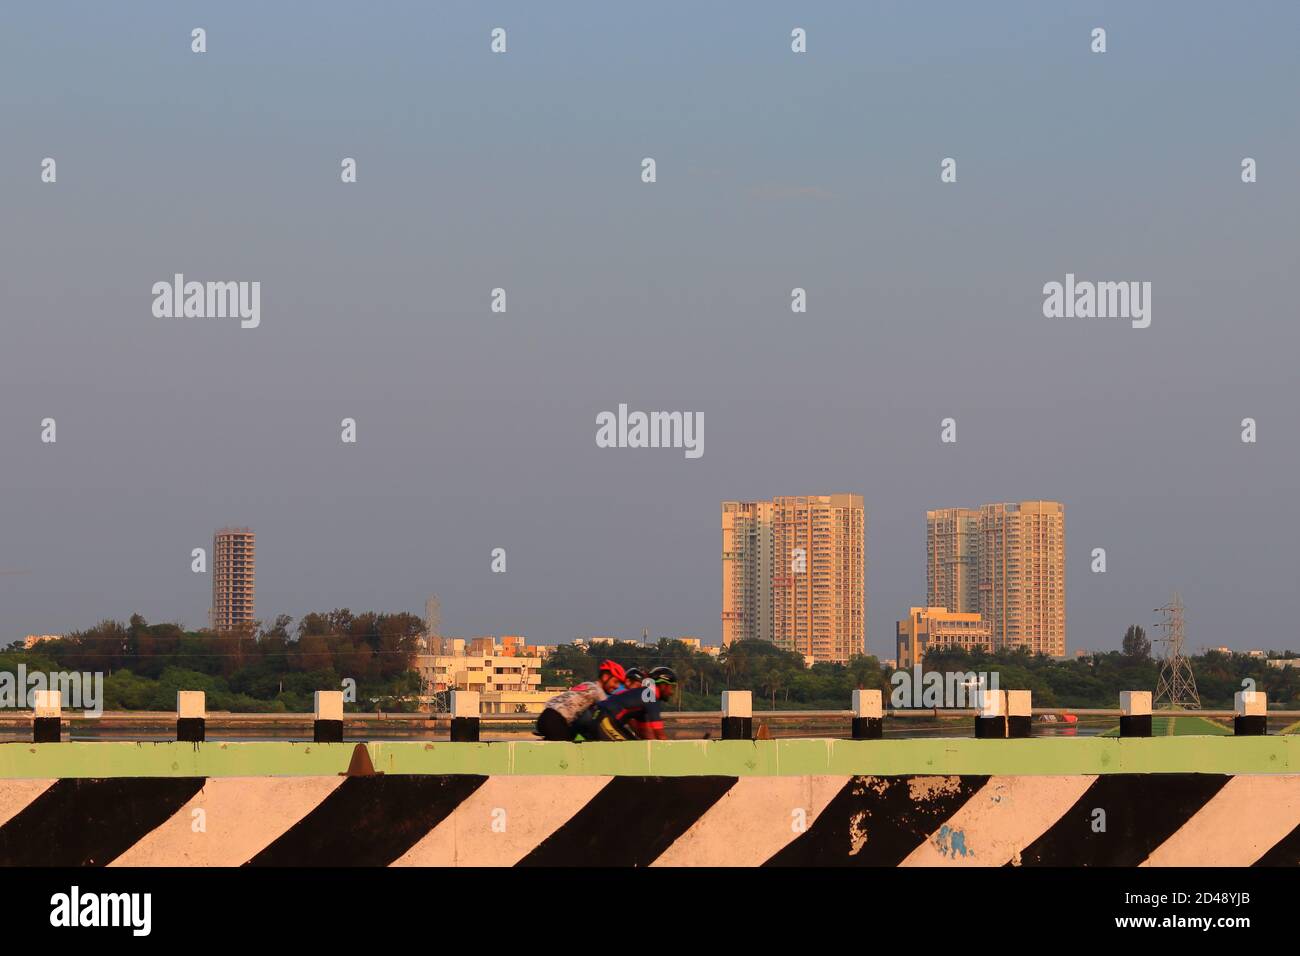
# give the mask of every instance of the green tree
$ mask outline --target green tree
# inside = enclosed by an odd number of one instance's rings
[[[1123,638],[1121,648],[1124,655],[1131,658],[1140,659],[1150,659],[1151,643],[1146,636],[1143,627],[1136,625],[1130,625]]]

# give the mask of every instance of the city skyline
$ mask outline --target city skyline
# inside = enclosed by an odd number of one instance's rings
[[[970,641],[970,627],[990,629],[988,643],[993,650],[1020,647],[1065,659],[1073,649],[1080,653],[1110,649],[1103,643],[1070,649],[1066,644],[1064,594],[1050,610],[1059,617],[1059,648],[1045,651],[1039,637],[1025,640],[1005,628],[1004,601],[990,604],[984,580],[990,565],[979,542],[991,536],[1004,543],[1022,533],[1020,518],[1031,520],[1036,543],[1049,545],[1047,576],[1056,582],[1064,577],[1064,506],[1059,502],[1035,499],[1016,502],[996,502],[975,508],[944,508],[926,510],[925,580],[926,604],[909,606],[909,617],[895,620],[887,646],[873,649],[863,638],[863,652],[883,660],[903,657],[904,623],[911,649],[937,626],[942,640],[964,646]],[[723,648],[735,640],[760,639],[803,654],[808,659],[842,661],[836,654],[818,656],[793,639],[778,640],[776,589],[769,583],[777,564],[776,557],[809,540],[775,532],[777,524],[789,524],[793,515],[781,512],[798,504],[805,519],[810,506],[858,509],[860,517],[854,527],[865,532],[866,512],[861,495],[777,496],[769,501],[723,501],[723,606],[721,636],[716,646],[706,637],[702,643]],[[227,526],[217,530],[212,537],[211,602],[206,616],[208,628],[217,631],[245,624],[267,624],[283,611],[265,618],[255,614],[256,534],[252,528]],[[766,625],[734,626],[728,595],[738,587],[766,596]],[[423,618],[429,638],[441,638],[441,601],[435,594],[425,597]],[[608,632],[588,627],[563,638],[530,639],[530,644],[552,646],[583,641]],[[676,631],[642,626],[640,636],[595,638],[639,643],[653,630],[662,639],[681,639],[674,634],[708,633],[707,629]],[[747,532],[754,553],[738,565],[748,569],[737,574],[733,567],[735,553],[728,553]],[[490,640],[482,627],[470,626],[461,642]],[[1015,591],[1027,582],[1003,576],[1000,589]],[[867,587],[865,571],[868,560],[864,543],[861,561],[864,606]],[[405,608],[367,608],[385,613],[419,613]],[[1201,643],[1200,649],[1227,649],[1227,645]],[[766,573],[769,585],[755,587]],[[321,608],[289,615],[295,619]],[[69,630],[89,628],[97,620]]]
[[[231,4],[201,12],[146,0],[123,9],[75,2],[65,17],[10,4],[0,33],[6,318],[0,352],[0,568],[31,572],[0,575],[0,628],[7,637],[64,632],[133,613],[202,625],[212,582],[190,570],[192,553],[227,519],[258,529],[260,615],[343,607],[421,609],[430,589],[445,599],[444,632],[524,633],[546,644],[584,633],[718,633],[718,501],[767,499],[792,489],[853,489],[865,495],[869,565],[867,650],[889,658],[896,620],[924,600],[923,512],[938,505],[1051,497],[1069,507],[1070,648],[1113,647],[1176,588],[1186,596],[1190,645],[1295,644],[1284,615],[1296,582],[1286,543],[1300,527],[1293,284],[1300,185],[1286,170],[1299,149],[1295,5],[1253,4],[1227,17],[1213,4],[1106,6],[1109,52],[1088,50],[1097,11],[1011,2],[998,18],[964,3],[802,9],[756,2],[740,18],[723,8],[586,5],[572,10],[393,3],[372,19],[327,1],[302,18],[292,9]],[[598,415],[622,407],[708,419],[706,450],[597,446]],[[1044,285],[1070,278],[1140,282],[1148,323],[1045,315]],[[256,287],[257,321],[156,316],[153,286],[175,277]],[[499,17],[510,30],[510,53],[493,55],[487,37]],[[793,26],[807,29],[808,53],[790,51]],[[210,31],[206,53],[189,47],[196,24]],[[1258,181],[1242,182],[1242,158],[1258,160]],[[58,159],[58,182],[41,181],[44,158]],[[57,420],[57,443],[42,443],[43,420]],[[357,181],[340,181],[343,159],[356,159]],[[508,290],[508,312],[491,311],[496,288]],[[654,184],[641,181],[644,158],[658,160]],[[339,440],[343,420],[356,422],[356,443]],[[1257,441],[1242,442],[1244,419],[1259,423]]]
[[[1024,636],[1025,624],[1009,630],[1005,618],[1006,593],[1038,589],[1040,576],[1054,584],[1064,577],[1064,506],[1059,502],[1034,499],[1017,502],[995,502],[977,507],[926,510],[925,577],[926,604],[909,606],[909,618],[895,620],[887,647],[874,649],[863,639],[864,652],[884,660],[902,652],[902,625],[908,620],[912,647],[927,626],[970,628],[971,622],[992,630],[988,640],[993,649],[1021,647],[1061,658],[1067,657],[1064,594],[1042,607],[1055,625],[1048,638]],[[855,533],[865,533],[867,511],[859,494],[777,496],[769,501],[723,501],[723,606],[720,648],[736,640],[761,639],[818,660],[842,661],[839,654],[818,656],[805,647],[807,636],[778,639],[782,613],[776,595],[777,557],[813,540],[810,513],[819,506],[827,512],[856,509]],[[255,614],[256,534],[251,527],[220,528],[212,536],[211,601],[206,617],[209,629],[222,630],[244,624],[266,624],[283,610],[264,618]],[[1005,556],[1007,540],[1017,541],[1022,534],[1036,545],[1046,545],[1046,553],[1029,555],[1047,565],[1038,576],[1024,580],[997,569],[1002,600],[989,601],[990,562],[983,541],[995,538]],[[441,637],[441,600],[432,594],[424,599],[424,615],[405,608],[368,608],[387,613],[410,613],[423,618],[431,638]],[[609,632],[587,627],[564,637],[529,640],[533,644],[552,646],[580,641]],[[751,600],[749,625],[737,625],[735,596],[743,594]],[[641,638],[653,631],[671,640],[675,634],[709,633],[707,629],[673,631],[642,626]],[[867,557],[864,539],[858,567],[862,576],[862,602],[865,607]],[[809,527],[802,538],[789,530],[797,513]],[[472,625],[464,633],[481,636],[487,629]],[[1109,649],[1103,644],[1076,649],[1082,652]],[[603,638],[639,643],[638,636]],[[766,596],[765,612],[755,615],[753,611]],[[296,619],[319,608],[289,615]],[[963,633],[955,639],[962,644],[970,638]],[[1056,649],[1043,647],[1059,639]]]
[[[857,653],[872,653],[865,636],[866,575],[865,508],[861,494],[777,496],[770,501],[722,501],[723,555],[721,648],[740,640],[764,640],[813,660],[844,663]],[[992,630],[989,643],[996,648],[1021,646],[1057,657],[1065,656],[1065,593],[1055,594],[1064,573],[1064,507],[1058,502],[1037,500],[988,504],[975,509],[949,508],[926,511],[927,606],[910,607],[913,643],[929,610],[934,620],[973,620]],[[256,616],[256,533],[250,527],[223,527],[213,534],[209,628],[217,631],[266,622]],[[441,640],[441,600],[432,594],[424,600],[426,641]],[[1008,621],[1007,605],[1028,610]],[[1033,574],[1021,575],[1016,569],[1024,560]],[[587,630],[567,640],[576,641],[598,632]],[[1037,593],[1050,587],[1053,597],[1047,602]],[[1045,622],[1049,625],[1041,634],[1034,629]]]

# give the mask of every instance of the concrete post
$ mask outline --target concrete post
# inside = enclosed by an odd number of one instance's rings
[[[852,728],[852,738],[856,740],[869,739],[881,739],[883,735],[883,717],[882,694],[878,689],[865,690],[856,688],[852,693],[852,707],[853,711]]]
[[[317,743],[343,743],[343,691],[315,691],[314,699],[313,741]]]
[[[1032,736],[1033,725],[1032,708],[1032,692],[1028,690],[1011,690],[1005,692],[1006,696],[1007,716],[1007,737],[1012,738],[1027,738]]]
[[[1005,739],[1007,735],[1007,707],[1005,691],[980,688],[977,693],[977,705],[980,711],[975,718],[975,738],[980,739]]]
[[[722,726],[721,731],[722,739],[727,740],[739,739],[746,740],[752,739],[752,691],[722,691]]]
[[[454,742],[478,742],[480,738],[480,692],[453,690],[451,694],[451,730],[450,739]]]
[[[61,741],[61,713],[62,699],[61,692],[56,690],[38,690],[34,692],[33,742],[38,743],[56,743]]]
[[[177,715],[176,736],[177,742],[204,742],[206,734],[206,700],[204,691],[178,691],[176,707]]]
[[[1234,696],[1234,734],[1238,736],[1246,736],[1267,735],[1267,709],[1266,694],[1261,691],[1239,691]]]
[[[1120,703],[1122,714],[1120,720],[1120,737],[1152,737],[1152,693],[1148,691],[1126,691],[1120,693]]]

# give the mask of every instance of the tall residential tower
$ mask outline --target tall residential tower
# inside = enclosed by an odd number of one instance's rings
[[[722,556],[722,643],[724,647],[743,640],[773,640],[772,607],[772,503],[764,501],[752,502],[730,501],[722,504],[723,551]]]
[[[210,626],[216,631],[229,630],[253,624],[255,611],[255,535],[249,528],[223,528],[214,534],[213,549],[213,577],[212,606],[210,612]]]
[[[777,497],[771,501],[722,503],[723,547],[723,646],[738,640],[753,639],[771,640],[779,647],[818,661],[846,663],[852,657],[866,652],[865,553],[865,516],[862,496],[849,494]]]
[[[1063,656],[1066,651],[1064,505],[1051,501],[988,504],[976,509],[944,509],[927,512],[927,605],[958,613],[978,613],[990,627],[994,648],[1023,648],[1052,656]]]

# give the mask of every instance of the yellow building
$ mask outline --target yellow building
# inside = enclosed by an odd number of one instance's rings
[[[555,692],[541,690],[542,657],[525,655],[420,654],[415,656],[413,665],[421,677],[421,703],[432,704],[436,695],[455,690],[479,692],[480,714],[538,714]]]
[[[991,628],[995,648],[1020,648],[1059,657],[1066,654],[1064,507],[1060,502],[1034,501],[985,505],[977,509],[944,509],[927,512],[927,604],[956,612],[980,614]]]
[[[992,650],[992,630],[978,613],[951,612],[941,607],[911,607],[908,618],[897,622],[896,636],[897,644],[897,669],[909,670],[922,665],[925,654],[930,650],[958,648],[969,652],[977,649]]]
[[[482,693],[499,692],[523,692],[535,690],[541,685],[542,658],[523,656],[471,655],[439,655],[419,654],[414,657],[414,667],[420,674],[424,696],[451,690],[468,690]]]

